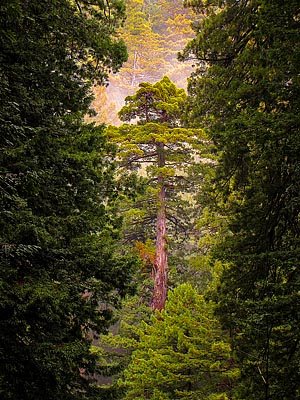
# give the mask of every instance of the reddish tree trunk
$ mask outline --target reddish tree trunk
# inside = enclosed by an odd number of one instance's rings
[[[158,183],[160,187],[158,202],[158,207],[156,229],[156,250],[154,266],[154,286],[151,306],[153,310],[163,310],[167,296],[168,261],[166,231],[166,190],[163,176],[158,176]],[[162,142],[157,144],[158,160],[158,166],[162,168],[165,164],[164,146]]]

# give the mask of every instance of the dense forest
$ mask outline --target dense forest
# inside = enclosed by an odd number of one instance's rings
[[[0,399],[7,400],[300,400],[300,86],[300,8],[297,0],[89,0],[2,0],[0,6],[0,72],[1,186],[0,335]]]

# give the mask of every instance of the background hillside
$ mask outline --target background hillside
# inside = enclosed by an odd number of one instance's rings
[[[117,113],[124,104],[125,97],[132,94],[137,90],[139,83],[146,82],[154,83],[166,75],[179,87],[186,88],[187,84],[187,79],[190,75],[192,70],[192,63],[187,61],[183,63],[177,60],[177,53],[184,48],[187,43],[193,36],[191,23],[194,16],[190,9],[184,8],[182,0],[126,0],[127,17],[119,33],[127,45],[128,59],[123,65],[119,72],[110,76],[110,82],[108,87],[98,86],[94,87],[95,100],[92,105],[96,113],[90,120],[100,123],[120,124]]]

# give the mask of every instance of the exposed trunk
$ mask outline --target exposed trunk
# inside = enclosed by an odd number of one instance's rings
[[[131,78],[131,86],[134,87],[136,86],[136,78],[137,74],[136,71],[138,68],[138,52],[136,51],[134,51],[133,69],[133,74]]]
[[[165,179],[161,174],[158,178],[158,182],[160,189],[158,199],[158,207],[156,229],[156,250],[154,266],[154,275],[153,273],[154,284],[153,295],[151,305],[152,309],[162,310],[164,307],[167,295],[168,264],[167,243],[166,232],[167,234],[166,225],[166,196]],[[159,168],[165,166],[165,151],[163,143],[157,143],[158,164]]]

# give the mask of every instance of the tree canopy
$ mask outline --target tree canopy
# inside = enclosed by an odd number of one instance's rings
[[[124,373],[124,377],[120,384],[126,388],[125,400],[138,399],[196,399],[225,400],[229,399],[232,385],[238,374],[230,355],[230,347],[227,340],[213,315],[213,309],[211,304],[205,302],[203,297],[197,294],[190,284],[182,284],[170,293],[164,310],[153,315],[150,323],[141,323],[139,330],[139,340],[137,348],[133,351],[130,364]]]

